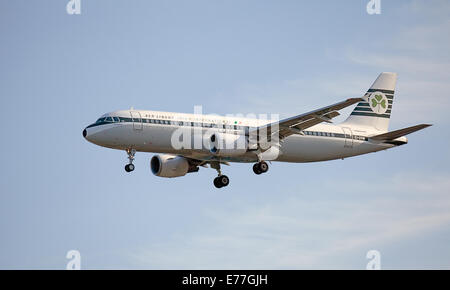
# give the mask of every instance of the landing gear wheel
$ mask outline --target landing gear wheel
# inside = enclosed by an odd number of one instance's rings
[[[263,161],[260,162],[253,165],[253,169],[254,173],[258,175],[264,173],[268,171],[269,167],[267,163]]]
[[[223,175],[219,176],[214,179],[214,183],[215,187],[219,188],[227,186],[229,183],[229,179],[226,175]]]
[[[137,150],[131,149],[127,149],[126,151],[128,156],[129,162],[125,167],[125,171],[128,172],[134,171],[135,167],[133,164],[134,158],[136,151]]]
[[[260,175],[262,173],[260,169],[259,168],[259,163],[257,163],[253,165],[253,170],[255,174]]]
[[[128,164],[125,166],[125,170],[126,172],[130,172],[134,170],[135,168],[136,167],[132,164]]]
[[[215,187],[217,188],[221,188],[223,186],[219,183],[221,182],[219,180],[217,176],[216,178],[214,178],[213,182]]]
[[[269,167],[267,163],[263,161],[262,160],[259,164],[259,168],[262,173],[264,173],[268,171]]]
[[[222,187],[228,186],[229,182],[229,178],[225,175],[221,175],[223,176],[219,176],[218,178]]]

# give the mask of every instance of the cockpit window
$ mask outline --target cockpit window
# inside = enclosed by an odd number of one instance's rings
[[[108,122],[112,122],[113,121],[111,117],[107,117],[105,121]]]
[[[113,117],[113,121],[115,122],[119,122],[119,118],[117,117]]]

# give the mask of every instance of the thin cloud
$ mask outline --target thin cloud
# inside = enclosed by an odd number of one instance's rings
[[[168,243],[150,245],[146,248],[137,250],[130,255],[133,265],[139,268],[163,267],[172,269],[185,268],[318,268],[335,267],[352,268],[356,267],[338,257],[356,255],[374,247],[395,244],[437,230],[450,224],[450,200],[445,192],[450,192],[450,175],[427,176],[422,173],[406,173],[379,181],[374,185],[369,181],[350,184],[343,190],[337,190],[333,181],[325,182],[322,186],[323,190],[329,189],[333,195],[343,195],[343,201],[330,198],[310,201],[291,197],[258,206],[242,205],[234,211],[215,209],[204,211],[204,219],[212,222],[208,228],[188,235],[176,236]],[[369,188],[357,201],[350,201],[343,191],[356,192],[361,188]],[[328,264],[323,261],[336,261],[337,264]],[[385,188],[389,183],[389,191]],[[363,262],[365,257],[360,257]],[[423,184],[434,184],[429,186]]]

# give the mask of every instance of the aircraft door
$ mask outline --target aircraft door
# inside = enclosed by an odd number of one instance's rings
[[[136,130],[142,130],[143,128],[142,120],[140,112],[136,111],[130,111],[130,114],[132,119],[133,125],[133,129]]]
[[[346,127],[342,127],[342,128],[344,135],[345,140],[344,147],[347,148],[352,148],[353,146],[353,136],[351,128]]]

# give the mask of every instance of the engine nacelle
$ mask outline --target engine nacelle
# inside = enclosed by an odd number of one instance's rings
[[[247,137],[241,134],[219,133],[213,133],[209,138],[210,152],[217,156],[230,157],[242,155],[247,152],[248,144]]]
[[[189,172],[198,171],[198,167],[194,167],[192,170],[188,161],[186,158],[179,156],[167,154],[162,154],[153,156],[150,162],[150,165],[152,173],[157,176],[171,178],[176,177],[180,177],[185,175]]]

